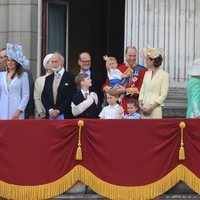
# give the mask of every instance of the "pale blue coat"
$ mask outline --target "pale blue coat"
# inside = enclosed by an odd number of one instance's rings
[[[1,72],[0,75],[0,120],[3,120],[12,119],[13,113],[18,109],[22,111],[24,111],[28,102],[29,98],[29,87],[28,76],[26,72],[24,72],[22,76],[19,79],[16,75],[10,84],[9,89],[8,88],[7,82],[6,80],[7,72]],[[24,119],[24,112],[21,112],[20,115],[19,119]]]

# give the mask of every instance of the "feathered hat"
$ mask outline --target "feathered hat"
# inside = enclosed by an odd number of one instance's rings
[[[163,58],[163,55],[164,53],[162,49],[158,48],[154,48],[147,45],[142,49],[142,50],[140,54],[140,56],[144,59],[146,59],[148,57],[152,59],[154,59],[158,57],[159,57],[160,54]]]
[[[7,44],[6,46],[7,56],[10,58],[14,60],[23,66],[24,68],[28,68],[29,66],[29,61],[23,54],[23,49],[21,45],[8,43]]]

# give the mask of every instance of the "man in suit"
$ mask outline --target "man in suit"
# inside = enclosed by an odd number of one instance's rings
[[[57,119],[63,119],[72,118],[71,105],[72,97],[75,90],[74,78],[69,72],[65,71],[64,66],[64,59],[62,55],[57,52],[55,52],[52,56],[51,60],[53,73],[50,75],[46,77],[44,87],[42,94],[42,102],[44,107],[46,111],[46,118]]]
[[[84,73],[88,74],[89,77],[92,81],[92,87],[90,88],[92,92],[95,92],[97,94],[99,102],[99,105],[103,105],[102,104],[104,97],[104,95],[102,91],[101,87],[103,84],[105,80],[93,71],[91,69],[91,57],[89,53],[87,52],[82,52],[81,54],[80,52],[78,59],[78,63],[80,67],[80,72],[78,73]]]

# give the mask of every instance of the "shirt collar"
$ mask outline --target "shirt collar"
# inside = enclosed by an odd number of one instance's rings
[[[54,72],[55,74],[58,73],[62,76],[61,77],[63,76],[65,70],[64,67],[62,67],[59,72]]]
[[[89,95],[89,90],[85,91],[86,90],[81,89],[81,91],[84,97],[85,93],[88,93]]]
[[[84,72],[81,68],[80,73],[80,74],[85,73],[89,76],[90,79],[91,77],[91,71],[89,69],[85,71]]]

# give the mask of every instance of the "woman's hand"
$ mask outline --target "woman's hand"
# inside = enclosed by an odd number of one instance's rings
[[[21,110],[19,110],[17,109],[13,114],[12,119],[14,120],[18,120],[20,115]]]

